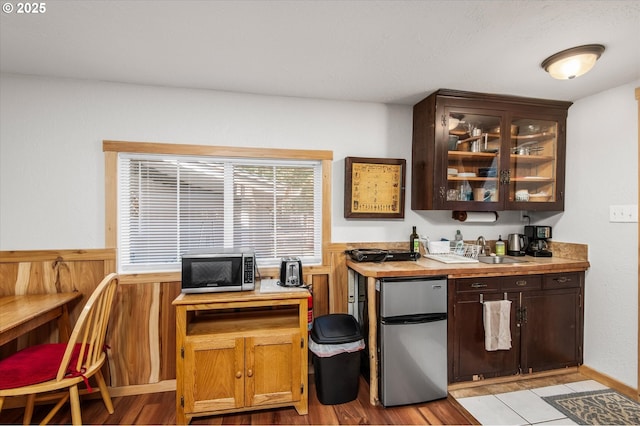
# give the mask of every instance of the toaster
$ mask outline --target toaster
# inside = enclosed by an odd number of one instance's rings
[[[289,287],[298,287],[303,285],[302,272],[302,265],[300,259],[296,257],[286,257],[282,258],[280,272],[280,280],[278,284],[282,286]]]

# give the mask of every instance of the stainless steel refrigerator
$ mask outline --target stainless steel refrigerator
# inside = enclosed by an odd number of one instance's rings
[[[422,277],[420,278],[406,278],[380,279],[376,288],[379,292],[380,370],[380,401],[385,406],[402,405],[430,401],[447,397],[447,277]]]

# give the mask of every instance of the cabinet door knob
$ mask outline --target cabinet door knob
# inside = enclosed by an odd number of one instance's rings
[[[252,377],[253,376],[253,372],[250,368],[248,371],[247,369],[247,375],[248,377]]]
[[[242,377],[242,373],[241,371],[237,371],[235,375],[235,377],[239,379],[240,378]]]

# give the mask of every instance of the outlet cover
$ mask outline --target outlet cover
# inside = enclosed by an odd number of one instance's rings
[[[610,222],[638,223],[638,205],[610,205]]]

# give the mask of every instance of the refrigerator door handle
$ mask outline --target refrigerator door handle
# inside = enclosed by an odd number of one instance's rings
[[[427,314],[418,314],[406,315],[383,318],[381,318],[381,322],[388,325],[399,324],[417,324],[433,322],[447,320],[447,313],[429,313]]]

